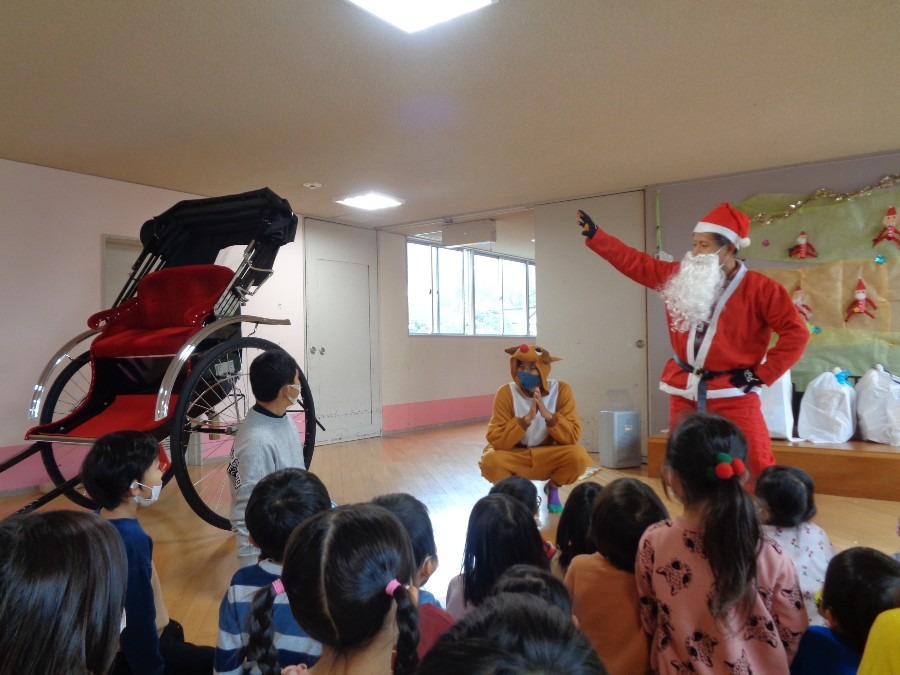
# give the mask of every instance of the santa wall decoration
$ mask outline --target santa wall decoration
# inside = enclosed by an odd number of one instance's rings
[[[792,301],[801,317],[807,324],[810,320],[812,315],[812,308],[806,303],[804,293],[801,287],[798,285],[792,294]]]
[[[889,241],[894,243],[900,248],[900,234],[897,230],[897,213],[896,208],[892,205],[887,210],[882,222],[883,228],[875,239],[873,239],[873,247],[884,241]]]
[[[789,249],[788,252],[789,257],[803,259],[810,257],[818,257],[818,253],[812,243],[808,241],[808,236],[805,231],[801,231],[796,240],[796,244]]]
[[[791,293],[795,309],[808,325],[812,338],[801,360],[792,368],[791,379],[797,391],[804,391],[811,379],[839,364],[859,376],[878,362],[900,373],[900,220],[896,209],[900,206],[900,172],[849,192],[836,192],[823,187],[807,195],[776,193],[756,194],[735,206],[751,216],[751,245],[739,251],[750,267],[777,280]],[[773,261],[776,266],[767,266],[764,261]]]
[[[862,279],[863,278],[859,278],[854,295],[854,301],[850,304],[844,321],[848,322],[853,315],[864,314],[874,319],[875,315],[869,312],[867,307],[871,307],[874,311],[878,307],[867,296],[866,286]]]

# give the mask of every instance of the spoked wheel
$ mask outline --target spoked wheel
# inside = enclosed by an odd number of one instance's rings
[[[186,501],[201,518],[219,528],[230,529],[229,515],[232,503],[232,481],[228,471],[235,434],[255,402],[249,383],[249,365],[261,353],[279,346],[262,338],[242,337],[224,342],[211,348],[195,364],[179,395],[172,423],[171,446],[174,474]],[[310,388],[304,376],[300,371],[300,410],[288,412],[294,419],[303,440],[303,452],[308,466],[311,459],[315,440],[315,414]]]
[[[79,406],[86,397],[91,387],[91,369],[89,352],[73,358],[63,369],[49,388],[39,419],[40,424],[47,424],[68,415]],[[82,462],[90,448],[89,445],[74,444],[62,442],[41,442],[41,456],[46,471],[55,485],[61,485],[79,474]],[[79,487],[64,491],[65,496],[78,505],[88,508],[96,508],[95,503],[84,493],[83,488]]]

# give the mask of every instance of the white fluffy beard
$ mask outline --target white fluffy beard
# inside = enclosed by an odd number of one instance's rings
[[[681,263],[679,271],[668,280],[660,292],[668,310],[673,328],[679,332],[685,332],[695,325],[709,321],[715,303],[721,293],[725,277],[717,255],[713,254],[692,255],[689,251]]]

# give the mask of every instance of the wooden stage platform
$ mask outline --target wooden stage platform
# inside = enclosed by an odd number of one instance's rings
[[[850,497],[896,501],[900,501],[900,448],[887,445],[857,441],[839,444],[823,444],[804,442],[794,442],[772,439],[772,446],[777,463],[799,467],[808,472],[814,479],[817,493]],[[657,477],[664,458],[667,437],[664,433],[649,436],[647,444],[648,464],[648,476]]]

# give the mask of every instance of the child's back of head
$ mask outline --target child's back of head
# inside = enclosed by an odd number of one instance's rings
[[[280,563],[289,536],[296,526],[318,513],[331,508],[331,500],[326,487],[316,475],[299,468],[285,468],[267,475],[255,485],[247,504],[245,518],[250,535],[257,546],[261,549],[262,557]]]
[[[433,529],[427,507],[422,502],[412,495],[404,493],[394,493],[375,497],[371,502],[389,511],[397,518],[407,531],[412,547],[417,570],[421,568],[430,557],[436,560],[437,552]]]
[[[463,560],[463,596],[466,604],[477,605],[488,595],[492,586],[505,570],[517,563],[531,564],[544,569],[549,568],[541,537],[531,512],[520,502],[504,494],[494,494],[482,498],[474,505],[469,519]]]
[[[795,467],[776,465],[765,468],[757,478],[755,492],[756,496],[764,510],[763,520],[765,524],[785,528],[795,527],[812,519],[816,513],[814,494],[814,482],[807,472]]]
[[[470,675],[493,675],[497,673],[527,673],[531,675],[605,675],[607,671],[585,636],[575,627],[570,616],[539,598],[519,593],[503,593],[488,599],[478,608],[463,618],[441,637],[425,657],[418,671],[419,675],[440,675],[463,671]]]
[[[300,468],[285,468],[267,475],[255,485],[247,504],[245,517],[250,536],[261,551],[261,558],[281,564],[288,539],[295,528],[316,514],[331,509],[331,502],[327,489],[317,476]],[[264,675],[277,672],[279,666],[274,609],[277,592],[270,583],[256,591],[252,598],[247,626],[241,632],[246,631],[246,661]],[[287,630],[282,624],[281,631]]]
[[[523,503],[534,515],[538,514],[539,505],[537,487],[529,480],[521,476],[513,475],[496,482],[490,489],[488,494],[505,494]]]
[[[662,475],[666,489],[674,488],[687,509],[699,514],[703,531],[703,550],[716,582],[714,595],[710,599],[710,609],[716,618],[724,618],[735,605],[742,611],[748,611],[756,596],[757,555],[762,542],[762,532],[753,500],[742,487],[749,475],[745,465],[747,446],[744,435],[734,423],[720,416],[704,413],[694,413],[684,418],[674,429],[668,441]]]
[[[324,659],[326,650],[334,657],[351,655],[378,643],[372,639],[387,630],[392,645],[395,628],[386,622],[392,611],[396,609],[396,674],[412,673],[417,663],[416,649],[418,641],[417,612],[408,588],[415,572],[415,564],[409,539],[401,523],[387,509],[371,504],[356,504],[334,508],[318,514],[302,524],[293,532],[286,546],[282,578],[292,611],[299,625],[314,639],[322,643]]]
[[[854,547],[837,554],[829,563],[822,592],[821,605],[823,614],[835,633],[850,647],[858,653],[862,653],[869,631],[877,616],[882,612],[900,605],[900,562],[877,550],[864,547]]]
[[[559,562],[563,570],[566,570],[576,555],[596,553],[595,545],[589,536],[589,528],[591,516],[597,499],[603,489],[601,485],[593,482],[585,482],[574,487],[566,500],[557,528],[557,546],[560,552]]]
[[[505,593],[518,593],[531,595],[542,599],[549,604],[561,610],[568,615],[572,614],[571,597],[564,583],[550,572],[532,565],[518,564],[507,569],[500,577],[494,585],[491,592],[491,596],[495,596]]]
[[[4,623],[0,636],[0,653],[3,659],[2,672],[32,675],[63,672],[78,675],[109,672],[116,656],[125,601],[128,567],[123,541],[112,525],[95,514],[71,511],[50,511],[10,517],[0,521],[0,615]]]
[[[649,486],[634,478],[620,478],[608,484],[597,499],[591,519],[590,528],[590,535],[599,552],[615,567],[620,570],[633,573],[640,538],[649,525],[668,518],[668,512],[660,499]]]

